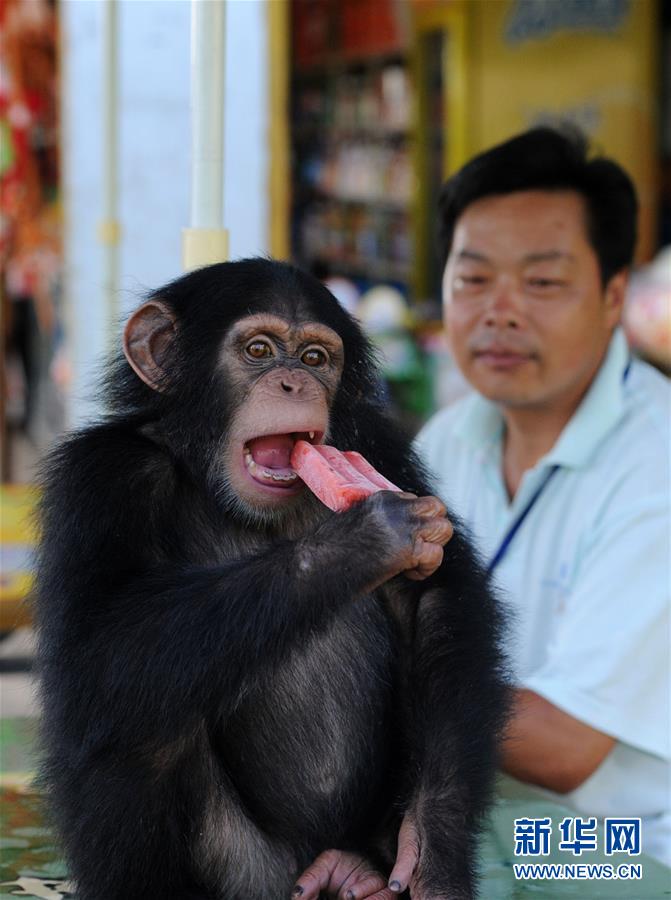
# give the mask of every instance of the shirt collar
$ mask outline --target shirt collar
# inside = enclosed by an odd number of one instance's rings
[[[622,387],[624,376],[629,360],[629,352],[625,336],[621,329],[616,329],[603,362],[579,406],[567,424],[550,452],[541,460],[541,464],[579,467],[586,463],[606,435],[619,420],[623,412],[624,400]],[[454,424],[454,434],[480,450],[487,446],[498,445],[503,432],[503,418],[497,406],[474,392],[464,403]]]

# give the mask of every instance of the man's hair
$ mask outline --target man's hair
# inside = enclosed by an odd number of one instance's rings
[[[637,235],[636,223],[638,207],[635,188],[628,174],[615,162],[603,157],[588,158],[588,139],[579,129],[568,126],[560,128],[540,127],[529,130],[474,157],[444,184],[440,198],[440,239],[444,265],[450,252],[456,221],[470,204],[485,197],[529,190],[573,190],[583,197],[586,210],[588,239],[598,258],[602,282],[605,286],[612,276],[632,264]]]

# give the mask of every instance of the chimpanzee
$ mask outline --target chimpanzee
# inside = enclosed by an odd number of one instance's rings
[[[251,258],[189,272],[151,295],[128,319],[121,352],[105,378],[109,415],[66,439],[45,462],[36,607],[43,706],[44,784],[80,900],[276,900],[293,897],[391,898],[408,889],[412,898],[463,900],[474,896],[474,846],[491,789],[507,694],[499,604],[459,522],[451,524],[407,440],[384,411],[370,347],[357,324],[317,280],[287,263]],[[342,513],[331,512],[306,488],[289,463],[297,439],[357,451],[404,492],[380,491]]]

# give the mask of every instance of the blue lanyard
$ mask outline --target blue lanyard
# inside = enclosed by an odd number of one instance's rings
[[[512,524],[506,533],[498,549],[489,563],[487,567],[487,572],[491,575],[494,570],[504,557],[515,536],[526,518],[548,484],[560,467],[559,464],[555,464],[550,469],[542,483],[539,486],[525,507]],[[631,357],[623,373],[623,383],[627,380],[631,367]]]
[[[504,556],[522,524],[539,498],[541,494],[560,467],[557,463],[550,468],[550,469],[544,480],[539,486],[525,507],[513,523],[505,535],[499,547],[494,556],[488,565],[487,570],[488,574],[491,574]]]

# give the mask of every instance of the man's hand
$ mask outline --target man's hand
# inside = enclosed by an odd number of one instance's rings
[[[321,854],[303,873],[297,881],[292,894],[292,900],[317,900],[322,892],[334,900],[394,900],[394,894],[387,886],[387,880],[368,860],[357,854],[331,849]]]

